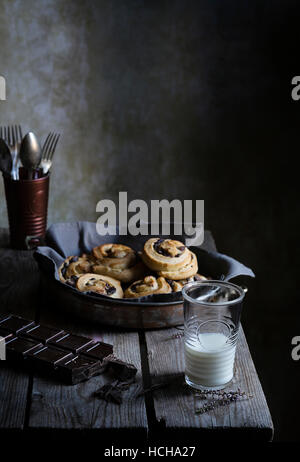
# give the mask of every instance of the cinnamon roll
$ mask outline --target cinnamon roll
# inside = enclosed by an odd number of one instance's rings
[[[189,261],[179,268],[175,270],[164,270],[158,271],[158,275],[167,278],[167,279],[176,280],[186,279],[193,276],[197,273],[198,269],[198,264],[196,255],[192,252],[188,251],[189,253]]]
[[[156,278],[155,276],[147,276],[142,280],[136,281],[127,288],[124,293],[124,298],[135,298],[153,294],[160,294],[171,293],[172,289],[165,279],[166,278],[160,277]]]
[[[196,275],[189,278],[180,280],[176,280],[166,279],[166,280],[171,287],[173,292],[180,292],[185,285],[191,282],[205,280],[207,280],[207,278],[202,275],[198,274],[196,274]]]
[[[119,281],[114,279],[107,276],[99,275],[91,273],[88,273],[81,276],[77,279],[76,286],[78,290],[82,292],[86,292],[91,291],[99,294],[106,295],[113,298],[123,298],[123,291],[121,285]]]
[[[76,280],[76,278],[83,274],[90,272],[92,262],[89,257],[89,256],[85,255],[81,257],[75,256],[71,256],[66,259],[58,269],[59,276],[61,281],[73,285],[71,282]]]
[[[127,246],[119,244],[104,244],[93,249],[93,255],[96,261],[92,267],[92,271],[97,274],[106,275],[116,279],[122,282],[131,282],[140,278],[146,274],[147,270],[143,262],[139,260],[139,256],[134,250]]]
[[[169,239],[151,238],[145,243],[142,255],[142,259],[149,268],[155,271],[174,271],[189,263],[191,259],[190,252],[186,246],[179,241]]]

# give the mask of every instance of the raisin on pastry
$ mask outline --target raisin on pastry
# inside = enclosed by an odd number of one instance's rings
[[[87,292],[89,291],[108,296],[114,298],[123,298],[123,291],[121,285],[119,281],[114,279],[107,276],[100,275],[89,273],[81,276],[77,279],[76,286],[79,291],[83,292]]]
[[[134,250],[127,246],[119,244],[104,244],[93,249],[93,255],[96,260],[92,267],[92,272],[98,274],[110,276],[122,282],[131,282],[145,276],[147,269],[141,260],[139,256]]]
[[[144,279],[137,281],[132,284],[126,289],[124,294],[124,298],[135,298],[153,294],[160,294],[171,293],[172,289],[165,279],[166,278],[160,277],[156,278],[155,276],[146,276]]]
[[[167,278],[167,279],[178,280],[189,278],[193,276],[197,273],[198,269],[198,264],[196,255],[192,252],[189,251],[189,261],[179,268],[175,270],[162,270],[158,271],[158,275]]]
[[[166,279],[166,280],[169,284],[171,287],[173,292],[180,292],[185,285],[192,282],[199,281],[204,281],[208,279],[202,275],[198,274],[195,275],[186,279],[176,280]]]
[[[60,279],[63,282],[71,281],[75,278],[90,271],[92,263],[90,257],[86,255],[81,257],[75,256],[71,256],[66,259],[59,268],[58,271]]]
[[[142,259],[147,267],[155,271],[174,271],[189,263],[191,258],[190,252],[186,246],[179,241],[169,239],[151,238],[145,243],[142,255]]]

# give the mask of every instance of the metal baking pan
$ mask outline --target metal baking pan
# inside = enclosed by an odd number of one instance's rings
[[[148,303],[150,302],[137,302],[133,303],[128,299],[124,300],[120,299],[106,298],[102,298],[71,290],[63,284],[46,274],[42,272],[42,285],[47,297],[50,296],[54,304],[72,316],[88,321],[116,327],[140,329],[160,328],[164,328],[183,324],[183,301]]]

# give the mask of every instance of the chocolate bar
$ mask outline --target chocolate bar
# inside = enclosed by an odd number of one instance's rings
[[[21,332],[23,330],[32,325],[34,325],[34,321],[29,321],[23,318],[15,316],[10,316],[1,320],[0,321],[0,328],[7,330],[11,333],[17,334]]]
[[[5,338],[6,344],[6,354],[7,360],[21,360],[34,370],[50,373],[70,384],[76,384],[102,372],[108,367],[105,358],[113,353],[113,346],[103,342],[95,341],[89,338],[63,331],[64,330],[42,325],[20,317],[14,316],[8,316],[0,319],[0,336]]]

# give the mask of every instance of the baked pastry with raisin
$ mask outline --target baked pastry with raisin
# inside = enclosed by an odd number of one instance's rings
[[[88,255],[85,255],[81,257],[75,256],[71,256],[65,259],[65,260],[59,268],[58,271],[61,282],[67,283],[73,280],[83,274],[88,273],[91,269],[92,262]]]
[[[145,243],[142,255],[142,259],[147,267],[155,271],[175,271],[190,262],[191,258],[190,251],[184,244],[179,241],[169,239],[151,238]]]
[[[208,279],[202,275],[198,274],[187,279],[177,280],[166,279],[166,280],[171,287],[173,292],[180,292],[185,285],[192,282],[199,281],[204,281]]]
[[[156,278],[155,276],[146,276],[144,279],[137,281],[132,284],[125,290],[124,294],[124,298],[135,298],[153,294],[160,294],[171,293],[172,289],[165,279],[166,278],[160,277]]]
[[[134,250],[128,246],[120,244],[107,243],[93,248],[92,253],[96,260],[103,263],[120,269],[124,269],[130,267],[135,263],[136,259],[136,255]]]
[[[198,264],[196,255],[192,252],[189,251],[189,261],[179,268],[175,270],[162,270],[158,271],[158,275],[164,277],[168,279],[177,280],[185,279],[189,278],[193,276],[197,273],[198,269]]]
[[[114,279],[107,276],[100,275],[89,273],[81,276],[77,279],[76,286],[78,290],[82,292],[86,292],[91,291],[99,294],[106,295],[113,298],[123,298],[123,291],[121,285],[119,281]]]
[[[125,283],[139,279],[147,273],[147,269],[135,251],[129,247],[121,244],[104,244],[93,249],[92,253],[96,261],[92,267],[92,271],[97,274],[107,275]]]

